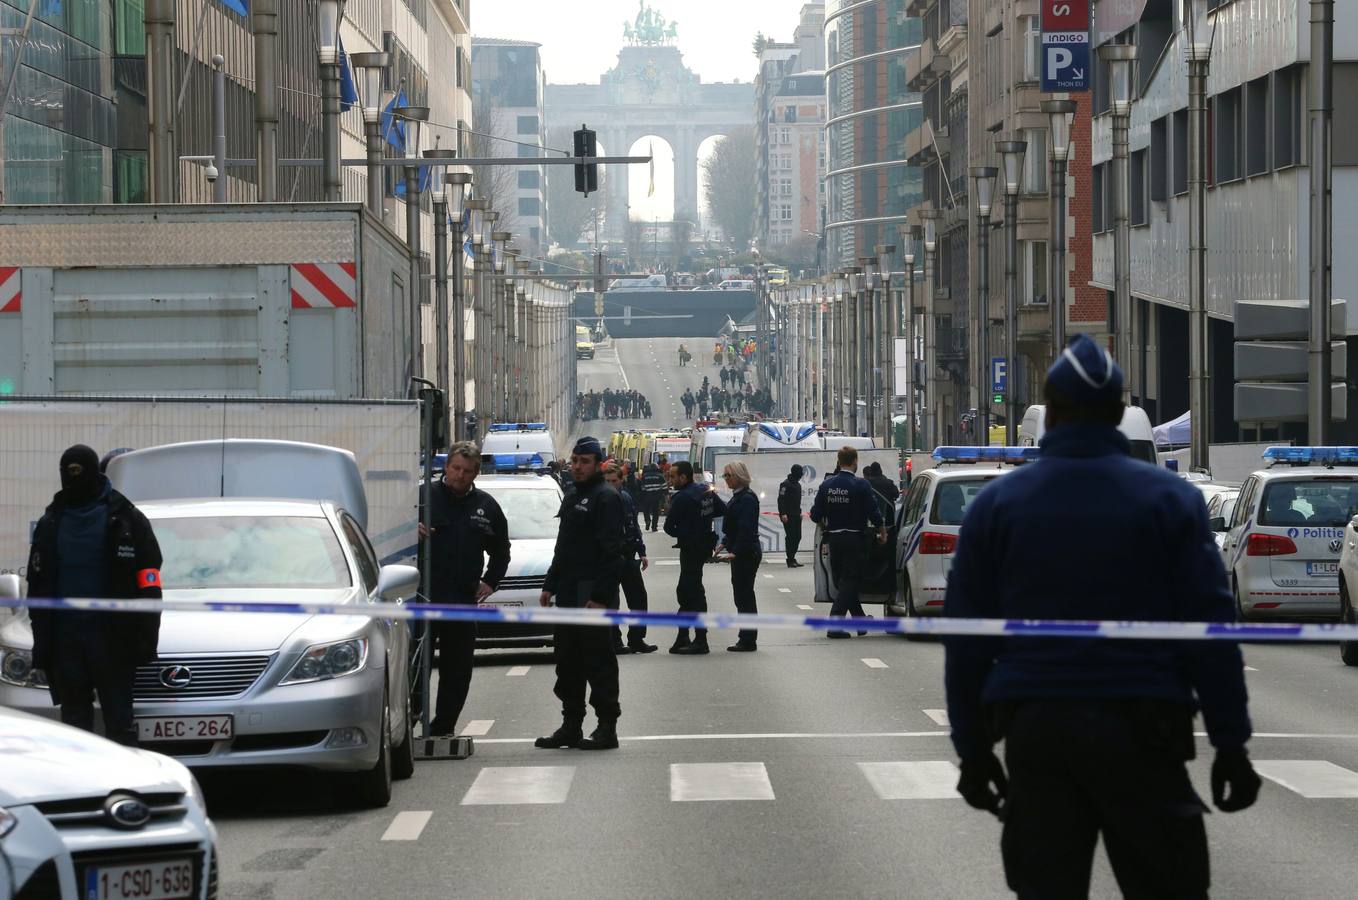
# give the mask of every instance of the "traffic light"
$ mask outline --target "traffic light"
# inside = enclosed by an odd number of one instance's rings
[[[596,163],[576,164],[575,169],[575,190],[588,197],[590,193],[598,190],[598,168]],[[596,143],[596,132],[582,125],[582,128],[574,132],[574,156],[579,157],[587,157],[592,158],[597,156]]]

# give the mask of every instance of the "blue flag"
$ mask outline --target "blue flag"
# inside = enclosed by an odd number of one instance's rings
[[[384,107],[381,117],[380,123],[383,136],[388,145],[392,147],[397,153],[404,153],[405,147],[406,130],[404,121],[394,118],[393,109],[409,105],[403,89]]]
[[[248,0],[220,0],[223,6],[243,17],[248,16]]]
[[[428,191],[431,183],[431,166],[420,166],[420,172],[418,178],[418,191],[423,192]],[[397,177],[394,189],[395,196],[403,198],[406,194],[406,182],[403,174]]]
[[[341,85],[341,109],[346,112],[352,109],[359,99],[351,67],[341,40],[339,46],[340,75]]]

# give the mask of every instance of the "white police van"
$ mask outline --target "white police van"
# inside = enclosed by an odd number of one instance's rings
[[[961,525],[967,508],[984,487],[1017,465],[1038,459],[1038,447],[970,447],[942,446],[933,451],[936,467],[916,473],[898,509],[896,552],[897,589],[885,605],[886,616],[936,616],[942,613],[945,591]]]
[[[1243,483],[1229,522],[1219,517],[1211,521],[1213,529],[1226,534],[1222,550],[1240,619],[1338,618],[1341,611],[1339,579],[1341,551],[1345,541],[1345,528],[1358,510],[1358,447],[1276,447],[1268,447],[1262,455],[1271,467],[1251,474]]]
[[[545,423],[497,423],[489,426],[481,446],[482,470],[485,474],[543,471],[556,456],[554,438]]]

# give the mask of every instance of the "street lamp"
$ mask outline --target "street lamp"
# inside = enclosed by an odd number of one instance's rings
[[[1017,209],[1022,177],[1023,162],[1027,144],[1022,141],[1005,140],[996,142],[996,150],[1002,157],[1004,184],[1004,225],[1006,232],[1005,257],[1005,354],[1006,378],[1004,398],[1006,437],[1006,445],[1014,447],[1017,443],[1018,410],[1017,393],[1019,369],[1017,357],[1017,312],[1018,304],[1017,267]]]
[[[894,367],[891,363],[894,358],[894,343],[898,329],[897,307],[892,290],[892,268],[891,261],[897,249],[895,245],[880,244],[874,246],[874,253],[880,261],[879,273],[881,284],[875,315],[877,325],[874,335],[875,356],[877,361],[878,395],[883,403],[880,422],[884,448],[890,446],[891,420],[895,405],[894,382]]]
[[[901,230],[905,251],[903,255],[906,269],[906,305],[903,315],[903,333],[906,349],[906,401],[905,405],[907,449],[915,450],[916,387],[914,323],[915,319],[915,296],[916,248],[920,241],[920,226],[903,226]]]
[[[1101,57],[1108,65],[1110,73],[1112,123],[1112,176],[1114,191],[1114,315],[1115,356],[1130,376],[1131,356],[1130,239],[1129,214],[1130,176],[1129,171],[1129,138],[1130,112],[1133,93],[1133,73],[1137,52],[1136,46],[1129,44],[1110,44],[1100,48]],[[1128,376],[1123,385],[1123,402],[1130,403],[1133,379]]]
[[[1075,100],[1044,100],[1040,107],[1048,115],[1051,140],[1051,172],[1050,195],[1051,199],[1048,292],[1051,306],[1053,359],[1060,355],[1066,344],[1066,331],[1067,275],[1066,271],[1067,175],[1071,144],[1071,124],[1077,105]]]
[[[850,435],[858,436],[860,428],[860,419],[858,407],[858,397],[862,389],[860,358],[861,351],[859,329],[859,294],[862,288],[862,268],[857,266],[849,266],[844,270],[848,285],[848,291],[845,297],[844,316],[845,320],[844,343],[846,347],[846,377],[845,381],[849,396],[848,422]]]
[[[432,149],[424,152],[425,159],[429,160],[430,188],[434,230],[433,276],[434,296],[436,382],[446,399],[450,387],[448,322],[449,316],[448,287],[448,191],[444,180],[447,166],[456,155],[452,150]]]
[[[1189,403],[1190,423],[1189,470],[1206,470],[1209,465],[1210,416],[1209,333],[1206,296],[1207,286],[1207,246],[1205,220],[1207,140],[1206,99],[1213,32],[1208,26],[1209,0],[1183,0],[1182,12],[1185,35],[1185,58],[1188,74],[1188,131],[1187,172],[1189,191]]]
[[[980,441],[988,447],[990,431],[992,376],[990,362],[990,337],[989,332],[991,316],[990,291],[990,235],[993,198],[998,169],[994,167],[973,167],[970,171],[973,187],[972,195],[975,200],[975,212],[978,240],[977,332],[978,376],[978,425]]]
[[[449,387],[453,424],[453,433],[456,440],[465,440],[465,386],[466,382],[465,361],[465,313],[463,263],[463,211],[466,194],[472,182],[472,175],[464,172],[456,172],[445,175],[445,203],[450,212],[451,240],[450,244],[453,330],[451,352],[453,358],[451,383]]]
[[[407,244],[411,255],[409,284],[412,345],[411,357],[412,373],[423,375],[423,346],[421,304],[424,290],[421,257],[421,221],[419,199],[419,181],[420,137],[421,125],[428,117],[428,107],[398,107],[393,110],[393,117],[406,122],[405,158],[408,164],[404,166],[407,219]]]
[[[317,29],[322,95],[323,135],[323,165],[324,197],[327,202],[339,202],[342,198],[342,187],[340,149],[340,116],[341,112],[339,40],[345,0],[317,0]]]
[[[866,435],[873,435],[875,427],[875,399],[877,392],[874,374],[876,367],[876,355],[875,347],[880,329],[880,321],[876,314],[876,304],[879,293],[875,290],[879,259],[875,257],[863,257],[858,260],[862,269],[863,298],[858,311],[858,334],[860,381],[864,397],[864,420],[861,424]]]
[[[925,447],[932,445],[937,446],[941,441],[940,399],[937,376],[937,322],[935,312],[935,299],[937,275],[937,220],[943,215],[938,209],[923,209],[920,214],[923,222],[923,245],[925,252],[923,315],[924,370],[923,374],[924,414],[922,425],[922,435]]]
[[[360,91],[364,124],[367,167],[367,204],[371,213],[380,219],[383,214],[384,197],[383,156],[383,142],[380,126],[383,76],[390,63],[389,53],[381,52],[362,52],[351,55],[350,60],[358,74],[358,86]]]

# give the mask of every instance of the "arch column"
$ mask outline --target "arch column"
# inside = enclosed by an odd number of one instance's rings
[[[608,196],[607,201],[608,236],[610,241],[623,242],[626,238],[629,197],[629,167],[625,165],[615,165],[607,167]],[[605,140],[605,148],[609,155],[624,156],[630,154],[632,140],[623,128],[616,127],[607,129]]]
[[[697,156],[698,144],[695,140],[694,128],[690,125],[679,128],[672,143],[674,158],[674,217],[675,221],[686,220],[697,224],[699,204],[698,195]]]

